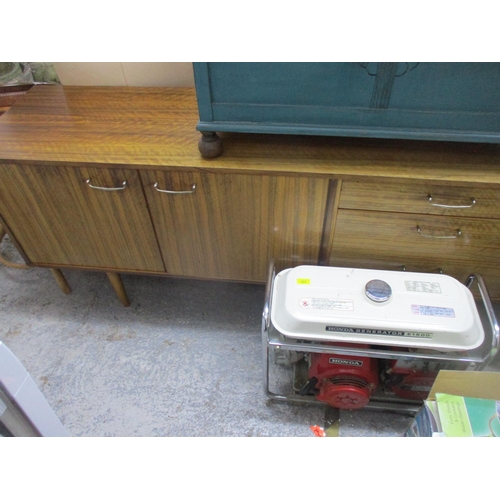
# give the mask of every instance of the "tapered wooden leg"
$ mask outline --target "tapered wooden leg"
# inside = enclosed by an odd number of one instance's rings
[[[130,302],[128,298],[127,294],[120,276],[118,273],[113,273],[109,272],[111,273],[106,273],[109,280],[122,304],[126,307],[130,306]]]
[[[25,264],[16,263],[9,261],[6,259],[0,254],[0,263],[6,266],[7,267],[18,269],[29,269],[29,266]],[[2,227],[4,226],[0,225],[0,243],[2,242],[3,238],[7,235],[6,230]]]
[[[61,289],[65,294],[69,294],[71,291],[71,289],[69,285],[61,271],[58,269],[52,268],[50,269],[57,283]]]

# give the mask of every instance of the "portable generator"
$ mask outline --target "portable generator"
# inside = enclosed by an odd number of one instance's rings
[[[500,331],[489,294],[482,276],[472,274],[464,285],[449,275],[439,274],[304,265],[277,272],[271,262],[267,283],[262,325],[265,394],[270,398],[282,401],[325,404],[341,409],[358,409],[365,408],[415,413],[427,396],[439,370],[484,370],[497,359]],[[270,364],[292,367],[292,383],[289,391],[273,392],[270,388]],[[482,315],[470,290],[473,283],[477,283],[482,301]]]

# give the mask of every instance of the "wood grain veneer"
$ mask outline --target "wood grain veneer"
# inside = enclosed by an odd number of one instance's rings
[[[414,213],[439,215],[456,217],[500,218],[500,190],[496,187],[486,187],[482,185],[458,186],[443,183],[420,181],[362,181],[350,180],[343,183],[339,208]],[[434,204],[455,206],[455,208],[445,208],[433,205]],[[432,198],[432,204],[428,200],[429,194]]]
[[[500,148],[496,145],[322,137],[240,134],[224,134],[224,155],[208,160],[201,157],[197,145],[200,133],[196,131],[198,116],[194,89],[122,87],[70,87],[45,85],[33,87],[0,118],[0,160],[24,160],[80,164],[92,162],[114,166],[132,165],[142,169],[168,166],[208,168],[212,170],[283,173],[334,175],[338,178],[385,178],[417,179],[481,183],[500,183]]]
[[[278,269],[302,263],[373,267],[431,272],[440,268],[457,277],[480,270],[496,297],[500,297],[500,275],[497,270],[500,253],[500,148],[496,145],[279,135],[222,134],[224,153],[215,159],[203,159],[198,150],[198,113],[194,89],[111,87],[69,87],[35,85],[0,118],[0,219],[29,264],[52,267],[74,267],[105,270],[109,273],[125,272],[246,281],[265,281],[269,259],[275,259]],[[472,209],[458,210],[432,207],[426,198],[429,193],[441,204],[462,204],[473,196],[477,202]],[[456,241],[419,237],[415,227],[419,225],[426,234],[449,235],[459,228],[463,233]],[[127,182],[125,190],[110,192],[93,190],[84,183],[89,177],[95,185],[112,187]],[[160,189],[189,190],[195,182],[195,194],[171,195],[157,192],[153,186],[156,181]],[[111,276],[123,302],[127,302],[116,278]]]
[[[384,259],[389,262],[395,260],[403,263],[408,259],[414,262],[420,262],[422,266],[427,266],[429,261],[439,263],[436,267],[445,267],[448,262],[461,263],[466,267],[472,267],[475,263],[497,265],[500,258],[500,220],[474,218],[448,217],[414,214],[353,210],[339,210],[332,251],[332,258],[369,259]],[[462,234],[456,239],[441,239],[442,236],[455,236],[459,228]],[[422,234],[430,237],[421,236],[417,231],[417,225],[421,228]]]
[[[159,243],[168,272],[177,275],[238,280],[265,281],[269,260],[274,259],[279,267],[289,267],[299,263],[317,264],[322,233],[324,213],[329,180],[321,178],[264,175],[259,177],[251,175],[214,173],[194,171],[140,171]],[[189,191],[195,183],[195,192],[191,194],[173,194],[159,193],[154,187],[155,182],[162,190]]]
[[[138,173],[134,170],[118,169],[47,167],[42,168],[12,164],[0,164],[0,214],[9,221],[9,227],[33,265],[69,266],[73,265],[100,268],[117,268],[134,270],[165,271],[160,255],[144,197]],[[123,191],[108,192],[91,189],[85,182],[89,177],[94,185],[107,187],[120,186],[124,180],[128,184]]]

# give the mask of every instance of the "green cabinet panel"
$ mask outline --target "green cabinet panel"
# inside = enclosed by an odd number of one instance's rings
[[[200,119],[197,128],[200,132],[236,132],[321,135],[500,143],[500,63],[353,63],[194,63],[195,80]]]

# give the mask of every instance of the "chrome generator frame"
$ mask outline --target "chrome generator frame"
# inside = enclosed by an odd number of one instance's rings
[[[477,282],[482,300],[486,311],[490,328],[489,332],[485,329],[486,338],[482,346],[470,351],[446,353],[438,353],[434,351],[413,353],[394,350],[360,348],[356,347],[336,347],[324,342],[316,341],[303,341],[286,337],[274,328],[271,321],[272,295],[276,273],[274,262],[270,262],[265,293],[265,301],[262,316],[262,337],[263,357],[264,391],[267,397],[274,400],[294,403],[320,405],[324,406],[327,404],[317,400],[314,396],[303,396],[296,394],[280,394],[272,392],[269,387],[270,379],[270,372],[269,368],[271,350],[284,350],[309,353],[319,353],[353,355],[361,355],[367,357],[386,359],[400,359],[409,360],[422,359],[434,361],[446,361],[466,364],[466,370],[475,371],[484,370],[497,359],[500,341],[500,329],[486,285],[482,277],[477,274],[471,274],[464,284],[470,289],[474,282]],[[414,414],[420,409],[422,402],[404,399],[396,396],[385,395],[371,398],[365,409],[388,411],[394,411],[399,413]]]

